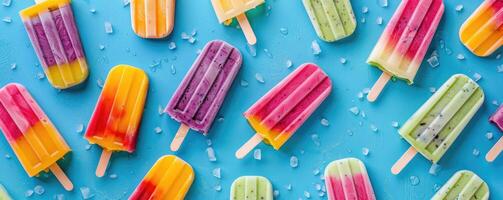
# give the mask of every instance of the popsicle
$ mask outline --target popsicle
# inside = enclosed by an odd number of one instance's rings
[[[331,91],[332,85],[331,81],[321,68],[314,64],[307,63],[302,65],[283,80],[247,110],[244,115],[250,125],[257,133],[243,145],[236,153],[236,158],[241,159],[263,140],[266,143],[272,145],[274,149],[278,150],[296,131],[319,106],[324,101]]]
[[[356,199],[375,200],[376,198],[367,172],[364,164],[359,160],[355,158],[345,158],[347,159],[342,159],[331,162],[325,169],[325,181],[327,190],[328,200],[351,200]]]
[[[484,100],[484,93],[478,84],[465,75],[457,74],[448,79],[434,95],[427,100],[399,130],[400,134],[411,146],[392,168],[392,174],[398,174],[416,154],[418,152],[432,162],[437,163],[453,143],[481,106]]]
[[[191,166],[183,160],[173,155],[168,155],[160,158],[149,171],[130,197],[129,200],[142,200],[146,199],[153,200],[162,200],[166,199],[173,200],[183,200],[186,194],[192,185],[194,178],[194,172]]]
[[[246,16],[246,12],[266,2],[264,0],[211,0],[214,9],[220,24],[228,20],[236,17],[245,36],[248,44],[252,45],[256,44],[257,40],[252,28]]]
[[[131,12],[131,19],[133,31],[139,36],[143,38],[153,38],[157,39],[167,37],[172,31],[174,26],[175,6],[175,0],[131,0],[130,4]]]
[[[232,83],[242,64],[242,57],[239,50],[225,42],[219,40],[215,40],[207,43],[202,52],[196,60],[169,102],[165,110],[173,119],[181,123],[181,125],[176,135],[171,144],[171,151],[177,151],[180,147],[190,128],[205,135],[207,134],[217,114]]]
[[[382,70],[382,74],[371,90],[367,97],[370,102],[375,101],[388,81],[392,76],[407,81],[408,84],[412,84],[415,76],[420,66],[435,33],[444,12],[444,5],[442,0],[403,0],[391,19],[374,48],[369,57],[367,63]]]
[[[12,200],[12,199],[5,188],[1,183],[0,185],[0,200]]]
[[[53,87],[60,89],[68,88],[77,85],[86,80],[88,73],[88,68],[71,7],[70,0],[34,0],[37,4],[19,12],[20,15],[29,37],[48,80]]]
[[[472,172],[467,170],[460,170],[453,175],[431,199],[432,200],[453,200],[457,199],[462,200],[485,200],[489,199],[490,192],[487,183],[478,176]]]
[[[486,155],[486,160],[490,162],[492,162],[496,159],[503,149],[503,137],[500,137],[500,139],[498,141],[490,150]],[[498,110],[491,116],[490,121],[491,122],[495,124],[502,132],[503,130],[503,106],[500,106]]]
[[[96,172],[97,177],[102,177],[106,170],[112,151],[126,151],[131,153],[135,150],[137,137],[146,98],[148,87],[148,78],[144,71],[138,68],[126,65],[117,65],[111,69],[109,73],[88,126],[85,137],[91,144],[97,144],[103,148],[103,150]]]
[[[273,200],[273,194],[272,185],[268,179],[264,177],[260,176],[241,176],[235,180],[232,184],[230,194],[230,199],[233,200]]]
[[[351,4],[349,0],[303,0],[304,6],[308,14],[312,24],[319,38],[325,41],[330,42],[336,41],[342,39],[351,35],[355,30],[357,25]]]
[[[471,52],[478,56],[489,56],[500,47],[503,45],[503,0],[485,0],[480,6],[465,22],[462,26],[459,33],[461,41]]]
[[[73,190],[73,185],[66,175],[58,165],[57,161],[63,158],[71,150],[58,131],[24,86],[16,83],[10,83],[0,89],[0,128],[24,169],[30,177],[37,176],[40,172],[50,170],[60,182],[67,191]]]

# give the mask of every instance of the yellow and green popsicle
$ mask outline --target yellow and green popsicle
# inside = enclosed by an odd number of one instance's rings
[[[413,157],[418,152],[432,162],[437,163],[457,138],[462,131],[478,110],[484,101],[484,93],[477,83],[464,75],[458,74],[453,76],[426,102],[419,109],[399,130],[400,135],[412,146],[409,149],[392,168],[393,174],[398,174]]]
[[[351,4],[350,0],[303,0],[304,6],[308,14],[314,28],[319,38],[325,41],[330,42],[336,41],[342,39],[351,35],[355,30],[357,25]]]

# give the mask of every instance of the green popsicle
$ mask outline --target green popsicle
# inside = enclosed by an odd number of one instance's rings
[[[303,0],[303,3],[312,23],[317,34],[322,40],[329,42],[337,41],[351,35],[355,30],[357,25],[351,4],[349,0]]]
[[[230,200],[273,200],[273,194],[272,185],[268,179],[264,177],[258,176],[242,176],[237,179],[232,183],[230,195]]]
[[[2,184],[0,184],[0,200],[10,200],[13,198],[11,198]]]
[[[481,88],[475,82],[465,75],[458,74],[453,76],[414,114],[399,130],[400,135],[413,146],[415,150],[419,152],[434,163],[437,163],[448,149],[453,143],[461,132],[479,109],[484,100],[484,94]]]
[[[481,178],[472,172],[465,170],[457,171],[432,198],[431,200],[485,200],[489,199],[489,194],[490,194],[488,186]]]

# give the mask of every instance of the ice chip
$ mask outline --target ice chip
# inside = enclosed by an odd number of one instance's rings
[[[214,149],[212,147],[208,147],[206,150],[207,152],[208,158],[210,162],[214,162],[218,160],[217,159],[215,155]]]
[[[261,153],[261,149],[255,149],[254,152],[253,156],[255,160],[261,160],[261,156],[262,158]]]
[[[358,115],[360,111],[358,107],[354,106],[354,107],[349,108],[349,111],[356,116]]]
[[[392,120],[391,125],[393,128],[398,128],[399,127],[399,123],[397,121],[393,121]]]
[[[487,132],[485,135],[488,140],[492,140],[493,138],[493,133],[491,132]]]
[[[291,156],[290,161],[290,167],[294,168],[298,167],[298,158],[295,156]]]
[[[473,156],[478,157],[480,155],[480,151],[476,148],[474,148],[472,152]]]
[[[376,22],[376,24],[381,25],[383,24],[383,18],[381,17],[377,17]]]
[[[441,168],[441,166],[435,163],[433,163],[430,168],[429,170],[429,174],[433,175],[437,175]]]
[[[158,134],[162,133],[162,131],[161,127],[155,127],[154,130],[155,133]]]
[[[311,47],[313,55],[318,55],[322,52],[321,48],[316,40],[313,40],[311,44]]]
[[[457,12],[461,12],[464,8],[465,7],[461,4],[457,4],[459,5],[456,5],[455,9]]]
[[[310,199],[311,196],[309,192],[308,191],[304,191],[304,196],[309,199]]]
[[[439,62],[437,56],[431,56],[431,57],[427,59],[428,64],[433,68],[434,68],[438,67],[440,63]]]
[[[242,87],[246,87],[250,84],[245,80],[241,80],[240,84]]]
[[[379,0],[379,5],[382,7],[388,7],[388,0]]]
[[[247,44],[246,49],[249,54],[253,57],[255,57],[257,54],[256,47],[253,45]]]
[[[285,36],[288,35],[288,29],[286,28],[280,28],[280,33]]]
[[[113,32],[113,27],[111,23],[107,21],[105,23],[104,21],[105,32],[108,34],[112,34]]]
[[[271,54],[270,51],[267,49],[263,49],[264,52],[267,57],[272,58],[273,58],[272,52]]]
[[[260,83],[265,83],[265,81],[263,77],[260,73],[256,73],[255,75],[255,79]]]
[[[44,194],[45,190],[43,186],[39,185],[37,185],[35,186],[33,192],[34,190],[35,194],[40,195]]]
[[[459,60],[464,60],[465,58],[466,57],[462,54],[459,54],[455,57]]]
[[[221,168],[215,168],[214,170],[213,168],[212,175],[218,179],[222,178],[221,177]]]
[[[311,138],[313,142],[316,146],[320,146],[321,145],[319,135],[315,134],[314,134],[310,136],[312,137]]]
[[[482,75],[481,75],[478,73],[474,73],[473,75],[473,79],[476,83],[477,82],[482,79]]]
[[[94,195],[91,191],[89,187],[81,187],[80,190],[82,197],[85,200],[90,199],[94,197]]]
[[[84,125],[82,124],[78,124],[75,130],[76,132],[80,134],[81,133],[82,133],[84,129]]]
[[[339,60],[341,64],[346,64],[347,60],[347,59],[343,57],[342,56]]]
[[[364,147],[363,149],[362,147],[362,155],[367,156],[368,156],[368,155],[370,151],[368,148]]]
[[[415,186],[419,184],[420,183],[420,179],[416,176],[412,176],[408,178],[410,179],[409,180],[412,186]]]
[[[329,122],[326,118],[322,118],[320,122],[321,125],[327,127],[329,126]]]
[[[365,14],[369,12],[369,8],[365,6],[363,7],[362,8],[362,13]]]
[[[12,2],[11,0],[3,0],[2,3],[2,5],[6,7],[10,7],[10,6]]]
[[[288,59],[286,62],[286,67],[289,68],[293,66],[293,62],[292,61]]]
[[[174,43],[173,41],[168,44],[168,49],[172,50],[176,49],[176,46],[177,48],[175,41]]]

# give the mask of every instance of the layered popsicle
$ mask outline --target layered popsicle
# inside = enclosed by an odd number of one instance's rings
[[[236,158],[242,158],[264,139],[265,143],[272,145],[274,149],[278,150],[297,130],[318,107],[326,98],[330,93],[332,86],[331,80],[329,78],[321,68],[314,64],[303,64],[283,80],[247,110],[244,115],[251,127],[255,130],[256,134],[244,145],[236,152]]]
[[[432,162],[437,163],[457,138],[462,131],[478,110],[484,101],[484,93],[478,84],[465,75],[458,74],[453,76],[443,84],[439,90],[415,112],[413,116],[398,130],[400,134],[411,146],[398,162],[393,166],[392,171],[394,174],[398,174],[414,155],[418,152]]]
[[[148,78],[145,72],[141,69],[126,65],[118,65],[111,69],[109,73],[88,126],[85,137],[91,144],[97,144],[103,148],[103,152],[96,172],[97,177],[103,177],[110,158],[112,151],[126,151],[130,153],[135,150],[138,132],[144,108],[148,87]]]
[[[460,170],[453,175],[431,199],[432,200],[485,200],[489,199],[490,192],[487,183],[474,173],[470,171],[466,170]]]
[[[88,68],[76,25],[70,3],[70,0],[35,0],[38,4],[20,11],[20,15],[27,31],[29,37],[49,82],[54,87],[60,89],[68,88],[77,85],[85,80],[88,75]]]
[[[58,165],[57,161],[61,159],[71,151],[69,147],[56,128],[42,110],[23,85],[15,83],[10,83],[0,89],[0,128],[27,173],[31,177],[36,176],[43,171],[50,170],[67,190],[72,190],[74,186]]]
[[[12,199],[5,188],[1,183],[0,185],[0,200],[12,200]]]
[[[460,30],[459,35],[462,43],[473,53],[478,56],[489,56],[500,47],[503,45],[503,0],[485,0],[475,12],[465,21]]]
[[[143,38],[152,38],[156,39],[163,38],[169,35],[172,31],[174,26],[175,8],[175,0],[131,0],[130,6],[131,10],[131,19],[133,31],[139,36]]]
[[[153,200],[163,200],[167,199],[172,200],[183,200],[185,196],[192,184],[195,176],[192,168],[188,163],[177,157],[172,155],[168,155],[160,158],[149,171],[130,197],[129,200],[142,200],[146,199]]]
[[[370,102],[375,101],[382,90],[391,77],[395,77],[405,80],[408,84],[412,84],[415,76],[420,66],[432,40],[444,12],[444,5],[442,0],[403,0],[388,24],[367,60],[367,63],[382,70],[382,74],[371,90],[367,97]]]
[[[490,162],[492,162],[496,159],[503,149],[503,137],[500,137],[500,139],[498,141],[490,150],[486,155],[486,160]],[[491,116],[490,121],[491,122],[495,124],[502,132],[503,130],[503,106],[500,106],[498,110]]]
[[[376,198],[367,172],[364,164],[359,160],[355,158],[345,158],[347,159],[342,159],[331,162],[325,169],[325,180],[328,198],[330,200],[351,200],[356,199],[375,200]]]
[[[171,144],[171,151],[177,151],[182,143],[189,129],[189,128],[202,133],[206,135],[210,128],[224,100],[226,95],[242,64],[242,56],[238,49],[223,41],[217,40],[208,43],[196,60],[169,102],[165,110],[172,118],[181,123],[180,128]]]
[[[241,176],[234,181],[231,186],[230,196],[230,200],[273,200],[273,192],[272,185],[268,179],[264,177],[260,176]]]
[[[336,41],[348,37],[355,31],[357,23],[353,11],[350,0],[303,0],[304,6],[308,14],[312,24],[319,38],[325,41],[330,42]]]
[[[257,40],[252,28],[246,16],[246,12],[253,9],[261,4],[265,3],[265,0],[211,0],[214,9],[218,19],[221,24],[228,20],[235,18],[237,19],[244,34],[247,40],[248,44],[252,45],[256,44]]]

